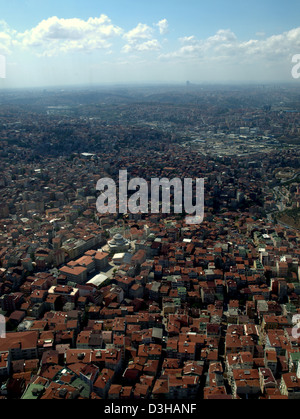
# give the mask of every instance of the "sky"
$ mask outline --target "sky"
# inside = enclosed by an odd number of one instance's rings
[[[292,58],[300,52],[300,0],[209,0],[87,0],[83,1],[73,0],[0,0],[0,89],[11,88],[86,85],[92,86],[102,84],[181,83],[256,83],[297,82],[292,76]]]

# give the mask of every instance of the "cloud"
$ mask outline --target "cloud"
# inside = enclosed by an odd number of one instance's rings
[[[98,18],[90,18],[86,21],[78,18],[68,19],[60,19],[55,16],[42,21],[35,27],[17,35],[17,41],[19,46],[37,51],[39,55],[51,56],[60,53],[67,53],[77,51],[85,51],[87,52],[98,49],[105,49],[111,46],[110,40],[115,37],[119,36],[123,33],[122,29],[112,24],[111,20],[106,15],[102,15]]]
[[[14,45],[14,36],[16,35],[16,31],[15,31],[9,27],[9,26],[4,20],[0,20],[0,54],[8,55],[12,52]]]
[[[155,25],[158,26],[160,34],[163,35],[167,34],[169,30],[169,25],[167,19],[164,19],[160,21]]]
[[[157,51],[161,49],[161,46],[157,39],[153,39],[142,43],[138,43],[126,44],[122,49],[122,51],[126,53],[133,52],[142,52],[153,51]]]
[[[11,36],[4,32],[0,32],[0,54],[9,55],[11,52],[12,41]]]
[[[139,23],[135,28],[124,34],[124,39],[125,39],[130,43],[134,43],[138,42],[142,40],[149,39],[152,37],[154,30],[149,26],[145,24]]]
[[[99,17],[91,18],[85,20],[77,18],[67,19],[59,18],[55,16],[50,17],[39,22],[36,26],[19,33],[15,31],[10,30],[6,23],[0,21],[0,53],[7,53],[14,48],[30,51],[39,56],[46,56],[51,57],[70,53],[81,52],[89,52],[102,49],[101,50],[112,53],[113,39],[125,40],[126,43],[121,50],[126,53],[133,52],[141,52],[158,51],[162,48],[159,42],[155,37],[155,25],[159,28],[160,34],[165,34],[168,28],[168,23],[166,19],[163,19],[156,24],[152,26],[142,23],[138,23],[136,27],[127,32],[123,29],[113,24],[110,18],[103,14]]]
[[[181,71],[184,77],[186,72],[191,74],[201,70],[210,76],[210,68],[218,67],[223,72],[223,67],[240,68],[251,67],[258,72],[267,67],[291,66],[291,56],[300,53],[300,27],[281,33],[268,36],[263,33],[256,33],[252,39],[240,39],[231,29],[220,29],[205,39],[190,33],[178,39],[176,45],[168,38],[169,24],[166,17],[153,24],[137,23],[128,31],[114,24],[108,16],[103,14],[98,17],[91,17],[85,20],[77,18],[69,19],[64,19],[54,16],[44,19],[35,26],[22,32],[18,32],[9,27],[6,22],[0,20],[0,55],[7,55],[15,51],[17,53],[28,52],[41,56],[53,57],[59,55],[63,60],[64,55],[75,53],[88,53],[99,50],[103,50],[105,56],[111,55],[110,60],[111,65],[117,62],[120,51],[126,54],[133,54],[128,62],[135,64],[140,60],[146,60],[149,65],[149,70],[160,72],[164,71],[177,72]],[[161,62],[155,61],[155,67],[153,58],[158,58]],[[152,61],[147,58],[147,54],[151,55]]]
[[[223,59],[245,61],[261,60],[272,61],[281,58],[289,59],[291,56],[300,51],[300,27],[278,35],[271,36],[265,39],[252,39],[245,41],[239,40],[235,34],[229,29],[221,29],[214,35],[205,39],[198,39],[193,35],[179,38],[180,47],[176,50],[160,55],[160,59],[179,59],[186,60],[187,58],[196,59]]]
[[[154,38],[154,29],[146,24],[139,23],[136,27],[123,35],[123,38],[127,41],[126,45],[122,48],[122,52],[128,53],[133,52],[140,52],[157,51],[161,49],[161,46],[158,40]]]

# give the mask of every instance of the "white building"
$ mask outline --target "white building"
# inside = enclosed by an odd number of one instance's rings
[[[108,242],[109,250],[115,253],[119,253],[126,252],[129,250],[131,245],[129,240],[125,239],[122,235],[118,233],[119,234],[115,234],[112,240]]]

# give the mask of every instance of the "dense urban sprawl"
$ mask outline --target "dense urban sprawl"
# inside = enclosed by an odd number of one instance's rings
[[[155,399],[300,398],[300,334],[297,326],[300,316],[300,150],[299,146],[300,118],[299,89],[267,86],[240,88],[201,87],[188,84],[182,88],[82,91],[2,92],[0,96],[0,319],[5,322],[6,337],[0,339],[0,397],[31,399]],[[120,170],[127,170],[129,178],[194,178],[205,178],[205,219],[200,225],[186,225],[185,214],[99,214],[96,207],[97,196],[96,185],[100,178],[111,177],[117,181]]]

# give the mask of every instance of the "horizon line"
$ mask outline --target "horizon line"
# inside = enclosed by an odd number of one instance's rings
[[[169,83],[167,82],[110,82],[94,83],[92,84],[88,83],[68,84],[46,85],[19,86],[13,87],[1,87],[1,81],[0,84],[0,95],[2,91],[22,90],[37,90],[78,89],[113,87],[184,87],[182,88],[197,87],[222,86],[226,87],[237,86],[235,87],[253,86],[257,86],[261,87],[266,86],[291,86],[296,87],[298,82],[294,80],[290,81],[219,81],[203,82],[181,81]],[[298,83],[298,84],[300,88],[300,83]]]

